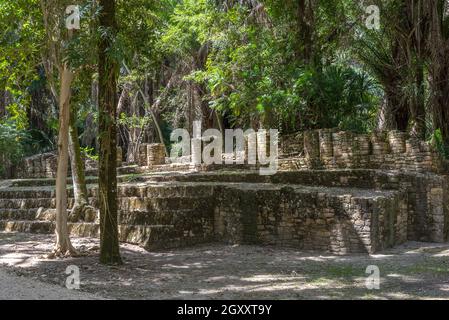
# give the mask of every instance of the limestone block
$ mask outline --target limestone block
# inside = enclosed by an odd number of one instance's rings
[[[316,168],[320,166],[320,144],[318,131],[312,130],[314,131],[308,131],[304,132],[304,151],[305,155],[306,163],[309,167],[310,168]]]
[[[148,161],[147,154],[148,144],[141,144],[139,147],[138,158],[138,162],[139,166],[144,166],[144,167],[148,166]]]
[[[321,158],[323,159],[327,159],[333,157],[333,142],[332,135],[333,131],[329,129],[323,129],[318,131],[319,133],[320,154]]]
[[[382,131],[376,131],[378,132],[373,132],[371,135],[372,151],[373,155],[384,155],[388,153],[389,149],[387,141],[386,133]]]
[[[147,145],[147,162],[148,166],[162,165],[165,164],[165,146],[162,144],[151,144]]]
[[[405,153],[406,151],[406,147],[407,133],[395,130],[393,131],[388,132],[388,140],[391,151],[395,154]]]

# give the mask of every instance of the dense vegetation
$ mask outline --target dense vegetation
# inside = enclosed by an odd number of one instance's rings
[[[380,8],[380,29],[367,28],[371,13],[365,1],[269,0],[215,0],[175,0],[155,1],[132,0],[117,2],[119,33],[116,43],[116,54],[122,65],[119,82],[119,103],[118,107],[120,144],[125,147],[129,159],[133,159],[136,143],[164,139],[166,143],[171,127],[190,127],[193,120],[201,119],[205,127],[275,127],[286,133],[304,129],[334,127],[364,132],[379,128],[407,130],[427,138],[439,135],[446,145],[448,141],[447,116],[448,93],[447,62],[444,54],[448,52],[449,22],[447,15],[448,1],[381,0],[371,1]],[[2,138],[1,152],[14,162],[21,154],[54,149],[58,129],[56,101],[51,86],[55,81],[45,54],[45,29],[39,0],[0,1],[0,108]],[[73,103],[77,116],[76,124],[82,148],[96,148],[96,124],[98,119],[92,111],[97,109],[95,60],[90,53],[98,31],[93,22],[98,14],[98,2],[81,0],[82,30],[62,45],[71,64],[80,70],[73,88]]]
[[[449,0],[376,0],[369,1],[336,0],[116,0],[111,7],[104,5],[110,1],[79,0],[81,21],[79,30],[66,30],[66,8],[73,2],[64,0],[0,0],[0,172],[27,155],[53,150],[66,145],[71,156],[75,182],[82,189],[84,174],[78,170],[82,151],[85,155],[101,159],[102,179],[115,170],[110,155],[114,153],[115,133],[128,161],[134,161],[139,143],[163,141],[170,148],[168,136],[172,129],[182,127],[191,130],[193,121],[201,120],[204,128],[277,128],[283,133],[319,128],[337,128],[359,132],[368,132],[379,129],[398,129],[434,142],[442,154],[449,154]],[[76,207],[86,206],[81,193]],[[65,146],[59,154],[65,155]],[[111,20],[103,21],[106,14]]]

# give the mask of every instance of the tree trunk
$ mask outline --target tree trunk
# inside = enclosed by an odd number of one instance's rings
[[[81,220],[86,220],[85,214],[87,210],[91,211],[95,210],[88,205],[88,192],[85,180],[84,162],[81,155],[78,132],[76,125],[76,111],[73,107],[70,114],[69,149],[74,194],[74,204],[70,213],[69,220],[73,222],[77,222]]]
[[[297,30],[298,34],[297,49],[297,57],[306,65],[317,62],[317,59],[314,55],[313,42],[314,32],[313,28],[314,18],[314,4],[309,0],[297,0]]]
[[[97,139],[98,133],[98,129],[95,123],[94,114],[98,109],[98,84],[97,80],[92,80],[91,87],[91,101],[93,108],[93,112],[87,115],[86,120],[86,124],[85,129],[83,133],[81,141],[84,146],[89,146],[94,148],[98,151],[98,143]]]
[[[115,0],[100,0],[99,4],[102,9],[99,18],[100,26],[106,30],[108,34],[100,39],[99,46],[99,60],[98,64],[99,72],[99,131],[100,149],[99,172],[99,195],[100,217],[100,262],[104,264],[121,264],[121,259],[119,250],[118,229],[117,194],[117,179],[116,175],[117,163],[117,134],[116,123],[117,91],[118,63],[110,53],[116,33],[115,8]]]
[[[430,30],[428,39],[429,61],[429,81],[431,94],[432,116],[434,130],[440,130],[444,146],[449,151],[449,83],[448,79],[449,69],[449,37],[447,23],[449,19],[445,13],[446,8],[443,0],[429,0],[425,2],[425,11],[430,22]]]
[[[424,35],[428,33],[428,20],[424,13],[424,0],[411,1],[401,0],[406,12],[405,33],[410,36],[405,38],[405,45],[407,48],[407,56],[409,72],[411,73],[411,81],[414,84],[415,92],[411,100],[410,107],[411,107],[410,114],[411,121],[410,134],[421,139],[425,139],[426,135],[426,111],[425,104],[426,100],[425,79],[425,56],[427,52],[426,45],[426,39]]]
[[[415,99],[411,105],[411,124],[412,122],[411,130],[411,134],[421,139],[424,139],[426,135],[426,121],[425,98],[424,75],[424,66],[422,62],[418,62],[415,67],[415,78],[416,90],[417,90]]]
[[[407,79],[404,75],[408,72],[407,67],[406,52],[398,39],[393,39],[391,51],[391,55],[393,59],[391,62],[391,67],[386,68],[381,80],[385,93],[385,97],[386,103],[384,111],[385,121],[385,129],[390,130],[396,130],[405,131],[407,130],[410,118],[410,98],[405,96],[402,88],[405,83],[407,83]]]
[[[54,250],[50,257],[57,255],[68,255],[76,253],[70,241],[67,222],[67,185],[68,163],[69,126],[70,118],[70,109],[71,87],[74,75],[65,63],[62,68],[60,79],[61,79],[61,85],[59,101],[60,114],[59,115],[59,125],[58,150],[58,162],[56,182],[56,242]]]
[[[147,95],[143,92],[141,88],[139,86],[138,90],[145,103],[145,108],[148,112],[152,118],[153,122],[155,126],[160,143],[164,145],[165,151],[166,156],[169,156],[168,151],[164,141],[163,134],[157,118],[153,110],[154,105],[158,106],[160,104],[162,97],[159,97],[155,103],[151,104]],[[130,70],[124,62],[123,61],[123,66],[124,66],[128,74],[131,74]],[[172,86],[170,82],[164,90],[168,90]]]
[[[439,130],[441,133],[442,142],[445,149],[449,150],[449,82],[447,78],[449,73],[449,62],[443,58],[438,62],[440,63],[434,62],[437,66],[432,69],[430,81],[432,93],[431,103],[432,105],[432,118],[434,130]],[[446,57],[449,56],[449,39],[448,42],[446,52]]]
[[[0,118],[3,118],[6,114],[6,92],[5,90],[0,88]]]

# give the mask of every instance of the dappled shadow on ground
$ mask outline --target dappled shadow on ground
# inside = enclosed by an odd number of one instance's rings
[[[103,266],[98,263],[98,239],[76,238],[72,241],[86,255],[82,257],[57,260],[46,260],[41,257],[50,251],[54,242],[53,236],[43,235],[0,233],[0,264],[15,273],[63,286],[67,276],[65,272],[67,266],[76,265],[81,269],[81,290],[111,298],[128,299],[413,299],[436,298],[449,299],[449,245],[416,243],[412,242],[378,255],[335,256],[303,252],[288,248],[248,246],[207,245],[185,249],[148,252],[136,246],[122,244],[121,251],[125,265],[114,267]],[[368,265],[377,265],[381,273],[381,290],[368,290],[365,285],[367,275],[365,271]]]

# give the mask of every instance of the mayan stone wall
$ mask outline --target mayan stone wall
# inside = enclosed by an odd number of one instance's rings
[[[25,159],[17,166],[18,170],[16,172],[17,178],[55,178],[57,170],[57,155],[54,153],[46,153],[44,154],[36,155]]]
[[[15,170],[15,174],[12,178],[26,179],[29,178],[56,178],[57,168],[57,156],[56,152],[50,152],[48,153],[40,154],[30,157],[26,158],[20,163],[16,166]],[[97,161],[87,158],[84,159],[85,166],[85,170],[89,170],[94,171],[97,169],[98,165]],[[117,165],[120,166],[122,165],[122,148],[117,146]],[[68,172],[70,175],[70,164],[68,167]]]
[[[397,131],[383,132],[375,132],[369,135],[365,134],[356,134],[349,132],[342,132],[328,129],[307,131],[302,134],[289,135],[281,137],[280,148],[280,159],[279,164],[281,170],[333,169],[354,169],[358,168],[369,169],[394,170],[421,172],[442,172],[447,171],[448,166],[428,143],[410,137],[405,133]]]
[[[390,188],[403,191],[407,197],[407,207],[408,213],[407,232],[408,240],[438,242],[444,242],[449,240],[449,176],[429,173],[421,173],[415,174],[405,173],[393,174],[383,173],[383,182],[377,184],[379,188]]]
[[[213,187],[207,186],[192,187],[188,186],[173,186],[141,187],[129,185],[120,187],[118,196],[119,222],[123,230],[129,229],[127,233],[127,242],[138,243],[149,249],[180,247],[214,241],[213,216]],[[136,232],[136,230],[151,230],[151,232]],[[165,233],[159,233],[162,227]]]
[[[279,170],[305,170],[364,169],[397,170],[409,172],[432,172],[436,173],[447,172],[448,168],[447,161],[443,161],[428,143],[408,137],[405,133],[397,131],[385,132],[375,132],[369,135],[365,134],[356,134],[349,132],[341,132],[330,129],[322,129],[281,136],[279,144]],[[55,153],[46,153],[24,159],[17,167],[17,178],[54,178],[56,174],[57,161]],[[142,144],[139,148],[137,164],[142,167],[156,167],[166,164],[165,146],[161,144]],[[122,161],[122,149],[118,147],[117,155],[119,166]],[[90,159],[88,167],[92,169],[96,167]],[[183,164],[188,164],[190,158],[182,161]],[[209,166],[198,166],[207,171]],[[210,169],[217,167],[212,165]]]
[[[143,167],[149,167],[161,165],[165,164],[165,146],[162,144],[141,144],[139,147],[138,164]]]
[[[338,254],[358,252],[371,253],[380,251],[408,240],[442,242],[449,241],[449,178],[446,165],[428,144],[409,137],[399,131],[358,134],[325,129],[311,131],[280,137],[280,171],[273,176],[261,176],[257,171],[247,171],[248,167],[229,166],[226,172],[197,172],[193,174],[162,174],[147,187],[130,183],[119,187],[120,240],[140,244],[148,248],[177,247],[215,241],[234,243],[291,246],[306,250],[329,251]],[[56,155],[49,153],[25,159],[17,171],[19,178],[54,178],[56,173]],[[28,199],[23,195],[2,191],[0,195],[0,208],[12,209],[54,208],[54,197],[37,193]],[[138,172],[165,170],[172,164],[165,164],[165,147],[160,144],[144,144],[139,147]],[[98,225],[93,223],[70,225],[71,231],[78,235],[98,235]],[[90,200],[92,205],[97,205],[97,191],[91,190]],[[95,170],[97,164],[90,160],[86,162],[86,169]],[[223,167],[209,166],[202,171]],[[119,147],[118,158],[120,162],[122,152]]]
[[[291,246],[305,250],[329,251],[336,254],[359,253],[374,253],[407,241],[407,208],[406,195],[400,192],[386,192],[381,200],[364,194],[353,196],[342,193],[322,193],[309,189],[295,190],[290,188],[271,190],[243,190],[228,188],[220,192],[220,196],[215,212],[215,227],[218,240],[234,243]]]

